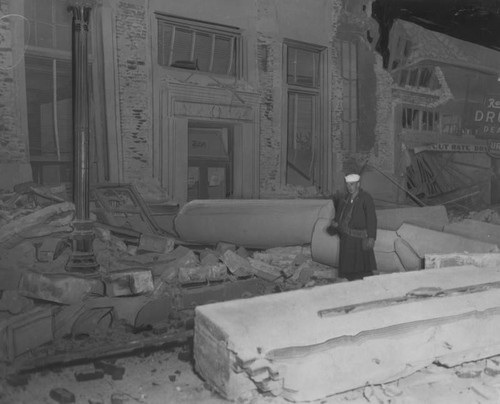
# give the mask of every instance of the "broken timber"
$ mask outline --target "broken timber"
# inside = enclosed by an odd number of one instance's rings
[[[434,270],[399,273],[370,277],[360,281],[336,284],[197,307],[195,318],[194,353],[196,369],[211,386],[228,399],[236,399],[255,390],[271,393],[291,401],[311,401],[371,384],[386,383],[406,376],[436,361],[450,366],[500,354],[500,304],[498,286],[500,279],[500,268],[477,268],[470,265]],[[336,315],[319,317],[318,312],[337,309]]]

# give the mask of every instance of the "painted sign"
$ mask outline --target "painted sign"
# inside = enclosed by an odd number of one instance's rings
[[[487,154],[494,158],[500,158],[500,140],[495,140],[489,139],[488,141]]]
[[[500,95],[488,95],[485,99],[483,106],[475,110],[473,114],[473,123],[478,129],[478,136],[485,138],[500,138]]]
[[[471,144],[449,143],[435,143],[431,144],[419,146],[414,147],[414,152],[419,153],[425,151],[450,152],[454,153],[458,152],[475,153],[482,153],[487,152],[487,146],[484,144]]]

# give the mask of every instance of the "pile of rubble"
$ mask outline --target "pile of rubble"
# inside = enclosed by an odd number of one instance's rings
[[[207,245],[185,243],[167,231],[153,231],[154,219],[146,212],[147,219],[132,228],[129,223],[119,222],[121,215],[103,208],[104,203],[94,203],[92,217],[95,221],[95,237],[92,249],[99,267],[94,273],[82,274],[68,271],[67,265],[72,253],[70,240],[76,207],[59,195],[56,188],[41,187],[35,184],[22,184],[12,193],[0,195],[0,363],[4,364],[3,372],[41,367],[51,364],[132,351],[139,348],[159,346],[168,342],[184,341],[192,335],[194,308],[202,304],[284,291],[335,281],[335,272],[331,267],[313,261],[309,245],[252,249],[225,242]]]

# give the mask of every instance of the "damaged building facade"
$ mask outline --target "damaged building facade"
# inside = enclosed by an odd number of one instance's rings
[[[490,202],[490,179],[497,166],[484,135],[486,123],[494,133],[498,120],[492,122],[484,100],[498,87],[495,65],[498,58],[495,51],[440,34],[408,22],[398,21],[390,30],[385,52],[380,52],[380,28],[369,1],[316,0],[308,3],[270,0],[228,2],[104,0],[93,5],[90,18],[89,70],[90,110],[90,169],[92,182],[135,183],[147,199],[167,198],[181,204],[193,199],[274,198],[329,194],[342,187],[343,172],[363,169],[365,185],[381,201],[404,202],[406,189],[420,198],[435,197],[451,191],[480,192],[485,202]],[[71,14],[65,1],[1,0],[1,31],[4,50],[2,58],[2,152],[0,159],[3,173],[1,187],[7,190],[17,183],[31,180],[48,185],[72,182]]]

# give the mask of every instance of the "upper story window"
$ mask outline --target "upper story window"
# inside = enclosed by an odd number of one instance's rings
[[[322,53],[324,48],[313,45],[287,41],[284,46],[284,84],[287,96],[287,102],[285,106],[287,113],[287,136],[285,141],[286,145],[286,183],[292,185],[310,186],[318,183],[321,168],[319,159],[321,143],[319,136],[321,132],[322,100],[321,93],[322,71],[321,67]]]
[[[158,14],[158,63],[162,66],[173,67],[196,70],[217,74],[236,77],[240,76],[241,38],[239,29],[232,27]]]
[[[357,43],[349,40],[338,39],[337,45],[340,58],[343,93],[342,102],[343,102],[342,111],[342,147],[346,150],[353,152],[358,151],[358,125],[359,121],[358,110],[358,56]]]
[[[440,115],[438,112],[412,107],[404,107],[402,111],[402,128],[416,131],[427,132],[432,132],[439,133],[441,130],[440,119]]]
[[[434,73],[434,67],[419,66],[411,69],[406,68],[401,70],[397,73],[399,77],[397,79],[398,84],[403,87],[408,86],[416,88],[425,88],[429,89],[434,90],[439,88],[439,83],[435,74]]]
[[[25,14],[29,21],[29,35],[28,44],[33,47],[71,52],[72,39],[71,32],[72,17],[67,8],[67,0],[40,0],[34,1],[30,0],[25,2]]]

